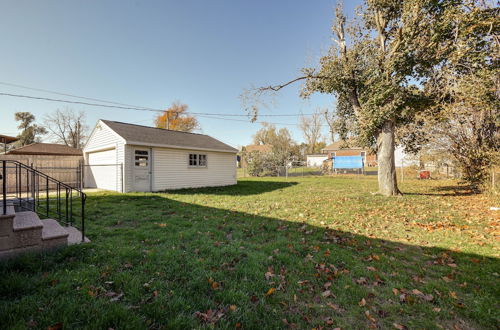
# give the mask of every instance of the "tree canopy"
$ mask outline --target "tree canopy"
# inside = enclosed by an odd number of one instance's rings
[[[42,136],[48,132],[44,127],[34,124],[35,120],[35,116],[29,112],[15,112],[15,120],[20,122],[18,128],[22,132],[16,137],[19,139],[16,143],[16,146],[23,146],[31,144],[40,141],[41,134]]]
[[[497,36],[498,21],[487,23],[486,18],[493,14],[482,5],[482,1],[470,0],[414,0],[410,1],[390,0],[366,0],[360,11],[349,21],[340,6],[336,8],[335,19],[332,27],[334,43],[326,55],[321,58],[318,67],[303,68],[303,75],[286,83],[259,88],[254,92],[256,96],[277,91],[297,81],[306,80],[301,96],[306,97],[314,93],[324,93],[333,95],[340,106],[338,113],[344,128],[352,127],[359,142],[371,147],[377,151],[379,192],[387,196],[400,194],[396,177],[394,153],[397,133],[419,122],[419,115],[440,101],[427,87],[448,63],[454,61],[453,50],[464,26],[459,17],[470,12],[477,13],[474,26],[478,27],[465,37],[464,44],[468,45],[467,40],[477,38],[478,34],[491,33]],[[410,144],[418,134],[409,134],[398,141]],[[258,103],[247,108],[255,117],[258,113]],[[472,51],[468,56],[475,58]]]
[[[88,134],[88,126],[85,121],[85,113],[82,111],[77,112],[71,109],[67,108],[62,110],[58,109],[52,113],[48,114],[44,117],[44,125],[48,130],[56,143],[61,143],[71,147],[81,149],[83,147]]]
[[[165,129],[181,131],[187,132],[191,132],[195,130],[200,128],[199,123],[196,117],[192,116],[187,113],[188,105],[175,102],[166,110],[155,118],[155,123],[156,127]]]

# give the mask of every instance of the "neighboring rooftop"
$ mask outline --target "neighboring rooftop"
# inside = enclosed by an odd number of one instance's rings
[[[219,151],[236,153],[238,150],[214,138],[207,135],[163,129],[114,121],[100,120],[106,125],[127,141],[126,143],[131,144],[152,145],[156,146],[175,147],[189,149],[198,149]]]
[[[1,135],[0,133],[0,143],[3,143],[8,144],[16,141],[19,139],[16,137],[9,136],[5,135]]]
[[[28,155],[48,155],[71,156],[82,156],[82,150],[74,148],[64,145],[59,144],[39,143],[34,143],[29,145],[24,146],[8,151],[7,154]]]
[[[248,145],[246,146],[245,146],[243,151],[250,152],[256,151],[259,152],[268,153],[272,152],[273,145]]]
[[[349,140],[343,141],[345,140],[339,140],[327,146],[322,149],[322,152],[328,151],[345,149],[356,150],[363,150],[363,148],[356,145],[354,140]]]

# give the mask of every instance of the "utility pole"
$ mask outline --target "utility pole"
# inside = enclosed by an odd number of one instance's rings
[[[76,139],[74,147],[76,148],[80,148],[81,147],[80,138],[80,124],[79,119],[76,124]]]

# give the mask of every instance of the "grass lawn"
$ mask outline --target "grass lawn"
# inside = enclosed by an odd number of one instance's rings
[[[405,181],[401,186],[406,196],[387,198],[370,194],[376,190],[376,177],[321,177],[243,179],[234,187],[188,190],[151,194],[91,193],[87,205],[87,234],[93,243],[66,248],[52,254],[23,256],[19,259],[0,263],[0,328],[45,328],[50,327],[101,329],[182,328],[214,327],[221,328],[360,328],[437,328],[460,329],[496,328],[499,323],[499,213],[488,209],[500,204],[497,196],[471,195],[452,181]]]

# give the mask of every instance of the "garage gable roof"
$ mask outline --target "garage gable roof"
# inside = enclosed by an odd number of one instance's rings
[[[236,153],[236,149],[220,141],[207,135],[170,130],[132,124],[114,121],[100,120],[106,125],[125,140],[127,144],[137,144],[147,146],[159,146],[186,149],[191,149],[217,151]]]
[[[60,144],[38,143],[34,143],[27,145],[8,151],[7,154],[28,155],[47,155],[70,156],[82,156],[82,151],[79,149]]]

